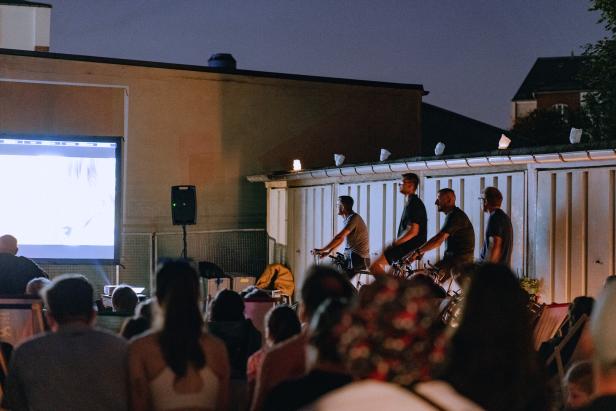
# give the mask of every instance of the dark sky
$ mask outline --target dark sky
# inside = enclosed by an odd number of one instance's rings
[[[587,12],[587,0],[248,0],[47,0],[52,6],[51,51],[55,52],[201,65],[207,65],[207,58],[214,52],[231,52],[242,69],[421,84],[430,92],[425,101],[501,127],[509,127],[510,101],[537,57],[580,54],[585,43],[594,42],[604,35],[602,27],[596,23],[599,14]]]

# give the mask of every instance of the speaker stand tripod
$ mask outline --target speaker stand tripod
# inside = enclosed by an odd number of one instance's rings
[[[183,259],[187,259],[187,237],[186,224],[182,224],[183,236],[183,249],[182,253]]]

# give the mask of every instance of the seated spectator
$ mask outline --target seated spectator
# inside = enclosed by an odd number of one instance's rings
[[[208,328],[211,333],[223,341],[227,349],[231,371],[231,410],[239,409],[244,410],[248,405],[248,389],[246,375],[248,357],[260,349],[262,342],[261,334],[255,327],[250,319],[246,319],[244,315],[244,302],[241,296],[235,291],[224,289],[219,291],[210,304]]]
[[[319,308],[312,319],[309,330],[309,343],[307,357],[315,362],[309,365],[310,371],[304,376],[297,379],[285,381],[274,388],[268,395],[264,405],[264,410],[271,411],[289,411],[298,410],[307,405],[312,403],[325,394],[352,382],[352,377],[347,371],[338,350],[338,336],[336,330],[340,323],[343,313],[347,308],[348,303],[344,300],[334,299],[328,299]]]
[[[339,349],[345,360],[347,368],[357,381],[327,395],[315,403],[312,408],[319,411],[342,410],[453,410],[476,411],[482,408],[458,394],[448,383],[431,380],[435,363],[442,359],[444,347],[439,332],[441,328],[437,308],[433,302],[429,289],[399,278],[381,276],[375,280],[360,297],[359,306],[342,319],[340,327]]]
[[[143,333],[151,329],[153,316],[152,311],[154,304],[155,306],[154,299],[149,299],[138,304],[135,310],[135,316],[126,320],[124,322],[120,331],[120,335],[129,341],[133,337]]]
[[[542,343],[539,349],[539,354],[542,362],[546,363],[554,351],[556,346],[560,344],[568,333],[582,317],[584,315],[590,317],[594,303],[593,297],[578,296],[569,304],[567,321],[562,328],[560,334]],[[560,353],[562,363],[566,365],[571,361],[579,341],[582,345],[584,354],[577,356],[576,360],[582,360],[589,359],[591,348],[589,348],[588,327],[584,326],[573,335]],[[552,376],[556,375],[557,371],[556,361],[548,365],[548,374]]]
[[[126,410],[128,405],[126,363],[127,343],[119,337],[92,327],[95,317],[93,306],[93,287],[82,275],[63,275],[56,278],[42,291],[52,332],[36,336],[18,346],[12,355],[2,407],[15,410]]]
[[[210,332],[225,342],[229,357],[231,368],[231,379],[246,380],[246,366],[248,357],[257,351],[261,346],[261,333],[255,328],[250,319],[246,319],[244,315],[244,304],[243,300],[239,294],[231,290],[225,289],[218,292],[218,293],[211,303],[208,326]]]
[[[41,297],[40,293],[42,289],[50,284],[52,282],[48,278],[44,277],[36,277],[28,282],[25,290],[25,294],[30,296]]]
[[[135,315],[135,308],[138,303],[138,298],[136,294],[133,289],[129,286],[123,284],[114,289],[112,296],[112,301],[113,311],[120,314],[129,315]]]
[[[444,378],[460,393],[490,411],[513,410],[548,410],[545,381],[542,368],[534,351],[532,341],[532,332],[527,305],[529,299],[528,295],[520,286],[518,279],[506,266],[487,263],[479,266],[472,272],[468,288],[465,292],[465,301],[460,324],[452,337],[444,371]]]
[[[260,371],[257,375],[254,397],[251,404],[251,411],[261,410],[265,399],[271,389],[286,380],[299,377],[306,373],[306,359],[305,355],[308,342],[307,332],[303,331],[302,333],[274,346],[265,353]],[[355,290],[346,275],[331,266],[325,265],[312,266],[307,272],[301,291],[300,318],[304,323],[310,323],[314,314],[319,306],[328,298],[342,298],[350,300],[355,296]]]
[[[614,324],[614,318],[616,318],[616,283],[612,282],[606,286],[598,298],[596,305],[591,316],[590,329],[594,348],[593,359],[594,381],[594,398],[591,403],[582,409],[585,411],[593,411],[616,410],[616,327]]]
[[[566,390],[566,410],[576,410],[588,404],[594,391],[592,363],[590,361],[576,362],[570,367],[565,376],[563,383]]]
[[[156,276],[156,297],[159,304],[162,318],[162,328],[154,328],[149,332],[132,340],[129,346],[129,364],[131,403],[131,411],[153,410],[191,409],[200,410],[218,410],[227,408],[229,375],[229,366],[224,345],[221,341],[205,332],[203,320],[199,306],[199,285],[197,273],[188,262],[180,260],[165,262],[158,270]]]
[[[18,250],[17,239],[10,235],[4,235],[0,237],[0,295],[24,295],[28,282],[33,279],[39,277],[50,278],[38,265],[28,258],[21,256],[16,256]]]
[[[254,385],[256,381],[256,377],[261,367],[262,361],[266,351],[272,346],[288,339],[301,332],[301,325],[295,311],[289,305],[279,305],[270,309],[266,315],[265,320],[265,328],[266,332],[265,339],[265,346],[249,357],[247,365],[248,398],[251,399],[254,392]]]

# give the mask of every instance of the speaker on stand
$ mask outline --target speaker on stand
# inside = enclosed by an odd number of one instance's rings
[[[185,260],[187,257],[187,240],[186,225],[192,225],[196,224],[196,189],[194,185],[185,185],[181,186],[171,186],[171,201],[172,219],[173,225],[181,225],[183,232],[183,248],[182,255]]]

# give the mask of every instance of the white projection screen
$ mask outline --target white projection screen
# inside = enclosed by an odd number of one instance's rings
[[[0,235],[11,234],[19,240],[19,254],[43,262],[69,264],[78,264],[86,262],[118,263],[120,254],[121,200],[121,137],[28,136],[2,134],[0,138],[0,192],[2,196],[0,203]]]

